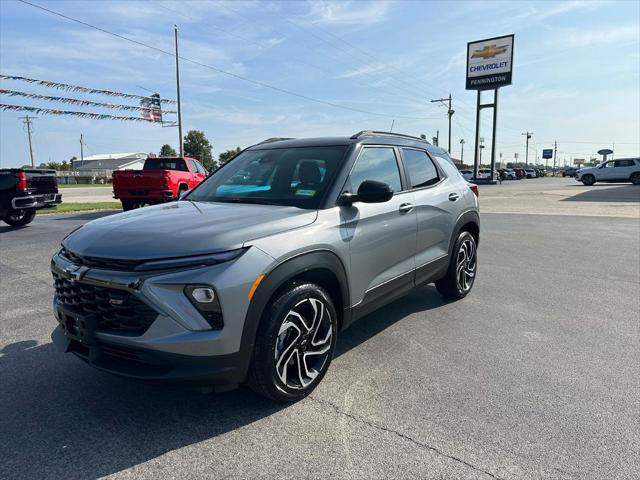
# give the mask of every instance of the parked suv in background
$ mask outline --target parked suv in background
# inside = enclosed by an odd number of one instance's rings
[[[282,401],[292,401],[307,395],[325,375],[331,361],[339,332],[361,317],[417,287],[434,281],[439,292],[450,299],[464,298],[472,288],[476,274],[480,222],[476,186],[465,182],[446,152],[416,137],[366,131],[347,137],[271,141],[248,148],[232,159],[179,201],[106,217],[90,222],[67,236],[51,264],[55,285],[53,311],[59,323],[52,336],[55,343],[99,369],[133,378],[183,380],[231,387],[245,381],[263,396]]]
[[[595,184],[597,182],[631,182],[636,185],[640,185],[640,158],[630,158],[626,159],[618,159],[605,162],[595,167],[581,168],[576,172],[575,179],[588,186]]]

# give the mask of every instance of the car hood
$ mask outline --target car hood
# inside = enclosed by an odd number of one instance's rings
[[[90,222],[73,232],[63,240],[63,246],[77,255],[119,259],[132,259],[141,260],[177,257],[210,253],[240,248],[251,240],[312,224],[317,217],[317,211],[284,206],[179,201],[130,211],[101,218]]]

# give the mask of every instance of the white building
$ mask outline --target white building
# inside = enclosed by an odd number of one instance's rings
[[[83,162],[79,159],[74,161],[73,170],[80,171],[108,171],[128,169],[134,169],[138,170],[143,168],[144,162],[149,154],[142,152],[135,152],[133,153],[123,153],[101,154],[84,157]]]

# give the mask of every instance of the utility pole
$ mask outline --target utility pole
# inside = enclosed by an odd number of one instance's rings
[[[533,132],[528,132],[522,133],[522,135],[526,135],[526,144],[525,163],[525,170],[528,166],[528,149],[529,141],[531,137],[533,134]]]
[[[390,129],[390,133],[393,132],[394,125],[395,123],[395,119],[393,119],[392,122]]]
[[[178,39],[178,30],[176,25],[174,25],[175,47],[176,78],[177,98],[177,111],[178,121],[179,143],[179,155],[180,157],[184,156],[182,126],[181,106],[180,89],[179,62]]]
[[[460,140],[461,148],[461,155],[460,160],[462,165],[464,163],[463,160],[464,147],[465,141],[466,140],[462,139]]]
[[[554,141],[554,147],[553,166],[553,171],[554,177],[556,172],[556,167],[557,149],[557,141]]]
[[[82,168],[83,164],[84,158],[83,150],[84,144],[83,135],[81,132],[80,137],[80,152],[81,160],[80,165]]]
[[[34,157],[32,143],[32,132],[31,127],[33,120],[39,117],[30,117],[27,115],[24,117],[19,117],[19,119],[22,119],[27,128],[28,140],[31,165],[30,166],[35,167]]]
[[[431,103],[441,103],[448,107],[447,116],[448,114],[448,153],[451,154],[451,125],[452,115],[454,114],[454,110],[452,108],[452,97],[450,93],[449,96],[446,98],[435,99],[431,100]],[[448,101],[448,104],[444,103]]]

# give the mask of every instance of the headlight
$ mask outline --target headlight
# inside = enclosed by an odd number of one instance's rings
[[[192,304],[212,327],[214,329],[221,329],[224,325],[221,307],[218,298],[217,294],[214,288],[208,285],[188,285],[183,288],[185,294]]]
[[[183,268],[193,268],[203,266],[208,266],[226,262],[237,258],[246,252],[247,248],[241,248],[235,250],[210,254],[176,258],[146,261],[135,267],[133,271],[142,271],[165,270]]]

